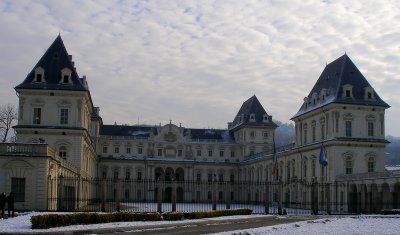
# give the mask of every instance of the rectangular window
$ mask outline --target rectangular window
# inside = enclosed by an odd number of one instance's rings
[[[195,155],[200,156],[201,156],[201,150],[197,150],[197,154]]]
[[[158,156],[162,156],[162,149],[157,149],[157,154]]]
[[[316,138],[316,128],[314,125],[312,128],[312,141],[315,142]]]
[[[114,153],[118,154],[119,152],[119,147],[115,147],[114,149]]]
[[[219,174],[218,179],[219,177],[219,182],[223,182],[223,174]]]
[[[142,154],[143,152],[143,151],[142,147],[139,147],[138,150],[138,154]]]
[[[142,173],[143,172],[139,171],[137,173],[137,180],[142,180]]]
[[[222,149],[220,152],[220,157],[224,157],[224,151]]]
[[[68,75],[64,75],[63,78],[63,83],[69,83],[69,76]]]
[[[213,153],[212,154],[212,150],[208,150],[208,156],[211,157],[212,157]]]
[[[60,124],[68,124],[68,109],[61,109],[60,112]]]
[[[234,158],[235,156],[235,152],[233,151],[231,151],[231,157]]]
[[[131,148],[129,147],[126,148],[126,153],[129,154],[131,153]]]
[[[202,174],[198,173],[197,172],[196,179],[198,182],[201,181],[201,175]]]
[[[372,137],[373,135],[374,137],[374,123],[372,122],[368,122],[368,136]]]
[[[125,180],[130,180],[130,175],[131,175],[130,171],[126,171]]]
[[[307,144],[307,129],[304,129],[304,144]]]
[[[103,146],[103,153],[107,153],[108,149],[107,146]]]
[[[41,124],[41,108],[34,108],[33,111],[33,124]]]
[[[268,132],[263,132],[263,135],[264,139],[268,139]]]
[[[178,155],[180,158],[183,154],[183,153],[182,149],[178,149]]]
[[[321,139],[324,140],[325,138],[325,126],[323,123],[321,126]]]
[[[42,74],[38,73],[36,75],[36,82],[42,82]]]
[[[346,90],[345,94],[346,92],[346,97],[350,97],[351,95],[351,94],[350,90]]]
[[[254,131],[250,131],[250,138],[253,139],[255,138],[255,132]]]
[[[368,161],[368,172],[374,172],[374,170],[375,166],[374,161]]]
[[[316,173],[316,164],[314,159],[313,158],[311,167],[312,169],[312,177],[315,177]]]
[[[346,160],[346,174],[352,174],[353,170],[353,161],[351,160]]]
[[[231,174],[230,177],[230,182],[234,182],[234,174]]]
[[[15,203],[16,202],[24,202],[25,200],[25,178],[13,178],[15,177],[11,178],[11,190],[14,194]]]
[[[352,122],[350,121],[346,121],[345,124],[346,137],[351,137],[352,135]]]

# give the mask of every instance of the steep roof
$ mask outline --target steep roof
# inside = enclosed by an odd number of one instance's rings
[[[244,102],[241,107],[230,126],[230,129],[234,129],[240,126],[246,125],[255,126],[266,126],[277,127],[277,125],[272,121],[272,117],[267,114],[267,113],[255,95],[253,95],[253,96]],[[256,115],[254,116],[255,120],[251,120],[250,118],[252,114]],[[264,120],[264,116],[268,115],[268,120]]]
[[[85,80],[79,77],[73,64],[72,59],[69,55],[65,47],[62,39],[59,34],[57,37],[38,62],[22,83],[15,87],[15,89],[37,89],[60,90],[69,90],[84,91],[88,91],[88,89]],[[60,83],[61,77],[61,69],[67,68],[72,71],[71,74],[71,84],[66,84]],[[44,69],[44,78],[45,82],[41,83],[34,82],[35,70],[38,66]]]
[[[348,56],[346,53],[340,57],[327,65],[307,97],[307,101],[303,103],[300,109],[293,117],[294,118],[311,111],[331,103],[352,104],[358,105],[377,106],[388,108],[390,106],[381,99],[374,89],[373,92],[373,99],[365,99],[365,88],[372,87]],[[353,94],[351,98],[344,95],[343,85],[351,85]],[[324,88],[326,92],[326,97],[322,101],[321,92]],[[313,94],[316,94],[317,100],[316,104],[312,103]]]
[[[100,128],[100,135],[119,136],[125,136],[146,137],[150,137],[152,133],[153,134],[157,134],[157,129],[156,127],[146,126],[138,126],[118,125],[102,125]]]
[[[211,140],[222,141],[226,142],[233,141],[233,135],[226,129],[185,129],[184,133],[186,134],[190,134],[190,135],[192,139],[205,140]]]

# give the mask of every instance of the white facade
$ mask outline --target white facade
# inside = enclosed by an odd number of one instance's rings
[[[45,73],[53,68],[44,67],[53,47],[64,47],[60,37],[55,42],[39,62],[45,64],[35,68],[24,82],[15,88],[19,96],[19,111],[18,124],[15,128],[19,145],[0,145],[0,191],[11,191],[17,182],[24,182],[24,198],[15,204],[21,209],[51,210],[55,208],[47,199],[58,192],[56,186],[48,183],[48,179],[70,176],[82,178],[104,178],[145,180],[156,180],[161,177],[173,176],[179,180],[204,180],[264,182],[289,182],[293,181],[322,182],[341,185],[340,192],[350,192],[344,185],[350,183],[360,192],[381,192],[386,189],[378,186],[386,182],[391,192],[397,192],[399,179],[387,173],[384,166],[385,148],[388,143],[385,139],[385,110],[388,106],[380,105],[372,88],[365,87],[364,103],[334,101],[334,94],[344,93],[342,97],[352,99],[357,95],[355,87],[349,84],[340,87],[340,92],[322,89],[320,94],[313,94],[305,98],[305,103],[297,114],[292,118],[296,127],[295,143],[285,146],[278,146],[276,150],[276,170],[274,175],[274,135],[276,126],[260,104],[255,96],[246,101],[228,128],[219,130],[209,129],[193,129],[177,126],[171,123],[163,126],[129,126],[103,125],[99,113],[99,109],[94,107],[85,79],[74,78],[74,71],[66,67],[59,70],[62,80],[55,79],[54,87],[69,85],[78,88],[58,89],[45,86],[52,79]],[[325,168],[318,162],[322,143],[326,149],[328,164]],[[292,200],[300,201],[303,194],[299,192],[294,194]],[[45,148],[36,153],[32,149],[35,145]],[[80,194],[90,195],[90,190],[81,190]],[[372,178],[379,174],[384,175],[387,179]],[[142,192],[144,197],[153,197],[147,192]],[[249,105],[256,105],[257,109],[245,108]],[[72,64],[69,55],[67,65]]]

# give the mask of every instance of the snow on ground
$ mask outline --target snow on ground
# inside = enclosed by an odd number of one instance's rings
[[[286,234],[297,235],[322,234],[331,235],[360,235],[358,234],[367,235],[375,235],[380,234],[385,235],[400,234],[400,216],[389,216],[371,215],[369,216],[356,216],[339,218],[335,217],[327,217],[323,219],[285,224],[264,227],[252,229],[231,231],[228,232],[218,233],[218,235],[227,235],[252,234],[256,235],[260,234],[288,235]]]
[[[7,219],[0,219],[0,233],[11,233],[9,234],[22,233],[26,234],[29,233],[34,233],[34,234],[46,232],[46,233],[51,232],[74,231],[86,230],[103,229],[109,229],[126,227],[143,226],[149,225],[180,224],[188,223],[188,220],[176,221],[171,221],[137,222],[121,222],[98,224],[82,225],[78,225],[45,229],[31,229],[31,224],[30,220],[31,216],[35,215],[52,214],[52,212],[30,212],[28,213],[22,214],[16,217]],[[190,222],[212,221],[219,220],[239,219],[248,218],[248,215],[241,216],[233,216],[213,218],[202,219],[196,220],[190,220]],[[266,215],[251,215],[251,217],[257,217],[264,216]],[[60,214],[60,212],[53,212],[53,214]]]
[[[365,234],[400,234],[400,216],[363,215],[365,216],[338,217],[332,216],[327,216],[322,219],[270,226],[259,228],[218,233],[221,235],[228,234],[283,234],[297,234],[301,235],[306,234]],[[30,216],[42,214],[50,214],[50,212],[29,212],[10,219],[0,219],[0,233],[8,233],[12,234],[19,233],[34,233],[72,231],[102,229],[109,229],[125,227],[143,226],[147,225],[182,224],[188,223],[188,220],[178,221],[135,222],[121,222],[101,224],[91,225],[79,225],[46,229],[41,229],[31,230]],[[193,220],[189,222],[241,219],[251,217],[267,216],[265,215],[252,215],[250,216],[234,216]]]

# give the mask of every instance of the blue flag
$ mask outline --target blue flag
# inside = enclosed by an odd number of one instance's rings
[[[324,147],[322,143],[321,145],[319,157],[319,163],[323,166],[327,166],[328,164],[326,149]]]

